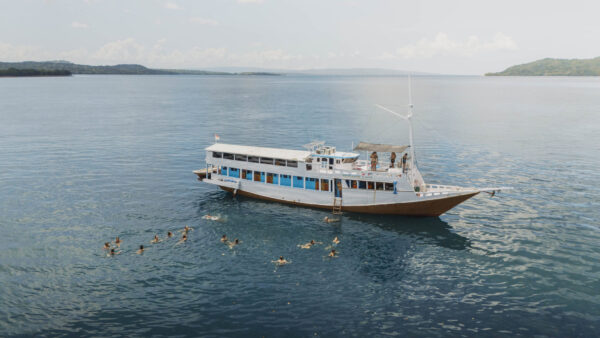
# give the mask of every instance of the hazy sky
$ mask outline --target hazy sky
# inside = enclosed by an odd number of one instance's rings
[[[404,1],[280,0],[131,0],[76,0],[70,1],[48,0],[0,0],[0,61],[47,60],[61,59],[87,64],[139,63],[150,67],[173,68],[203,68],[231,66],[301,69],[312,68],[384,68],[454,74],[479,74],[546,57],[569,58],[588,58],[600,56],[600,1],[483,1]]]

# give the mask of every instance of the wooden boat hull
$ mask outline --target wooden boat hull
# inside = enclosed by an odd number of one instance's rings
[[[342,211],[347,212],[351,212],[373,214],[402,215],[407,216],[420,216],[437,217],[461,203],[478,194],[479,192],[465,194],[456,196],[452,196],[413,202],[407,202],[387,204],[378,204],[358,206],[342,206]],[[270,201],[307,207],[331,210],[332,205],[312,204],[278,199],[257,194],[242,190],[238,190],[234,193],[245,196]],[[233,193],[235,189],[223,186],[219,187],[224,190]]]

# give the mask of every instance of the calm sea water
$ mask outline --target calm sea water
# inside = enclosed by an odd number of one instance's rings
[[[401,144],[408,142],[405,122],[373,107],[376,102],[406,112],[407,80],[401,77],[291,77],[109,76],[76,76],[69,78],[0,79],[0,336],[26,335],[141,336],[375,336],[401,335],[418,336],[456,335],[479,336],[600,336],[600,80],[596,78],[530,78],[418,77],[413,79],[416,152],[426,182],[472,186],[511,186],[515,189],[495,197],[477,196],[438,218],[381,217],[345,213],[340,224],[325,224],[321,220],[329,212],[264,202],[229,195],[197,181],[191,170],[203,167],[204,150],[216,132],[224,143],[298,148],[314,139],[325,140],[344,151],[360,140]],[[187,225],[194,228],[187,243],[176,246],[173,239],[151,246],[153,234],[161,236]],[[106,258],[101,245],[119,235],[123,241],[121,255]],[[325,258],[333,237],[340,237],[339,258]],[[232,250],[218,241],[223,233],[243,241]],[[277,268],[271,261],[282,255],[293,263]],[[308,250],[296,247],[313,239],[324,243]],[[206,213],[222,215],[221,223],[201,219]],[[142,256],[133,253],[141,243],[150,248]]]

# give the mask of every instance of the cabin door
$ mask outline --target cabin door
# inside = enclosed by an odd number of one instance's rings
[[[334,196],[340,198],[342,198],[342,183],[341,179],[334,179]]]

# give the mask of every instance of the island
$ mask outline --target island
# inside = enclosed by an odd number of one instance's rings
[[[70,76],[73,74],[69,71],[65,70],[45,70],[27,69],[23,69],[10,68],[6,69],[0,69],[0,77],[29,77],[52,76]]]
[[[71,74],[88,74],[133,75],[241,75],[245,76],[258,75],[281,75],[276,73],[258,72],[252,72],[234,73],[198,70],[176,69],[153,69],[137,64],[102,65],[102,66],[83,65],[61,60],[62,61],[48,61],[0,62],[0,71],[16,70],[23,71],[38,71],[43,73],[54,72],[69,72]],[[46,75],[29,75],[32,76],[48,76]],[[15,75],[19,77],[24,75]]]
[[[600,76],[600,57],[589,59],[559,59],[547,58],[524,64],[512,66],[501,72],[493,73],[486,73],[485,76]]]

